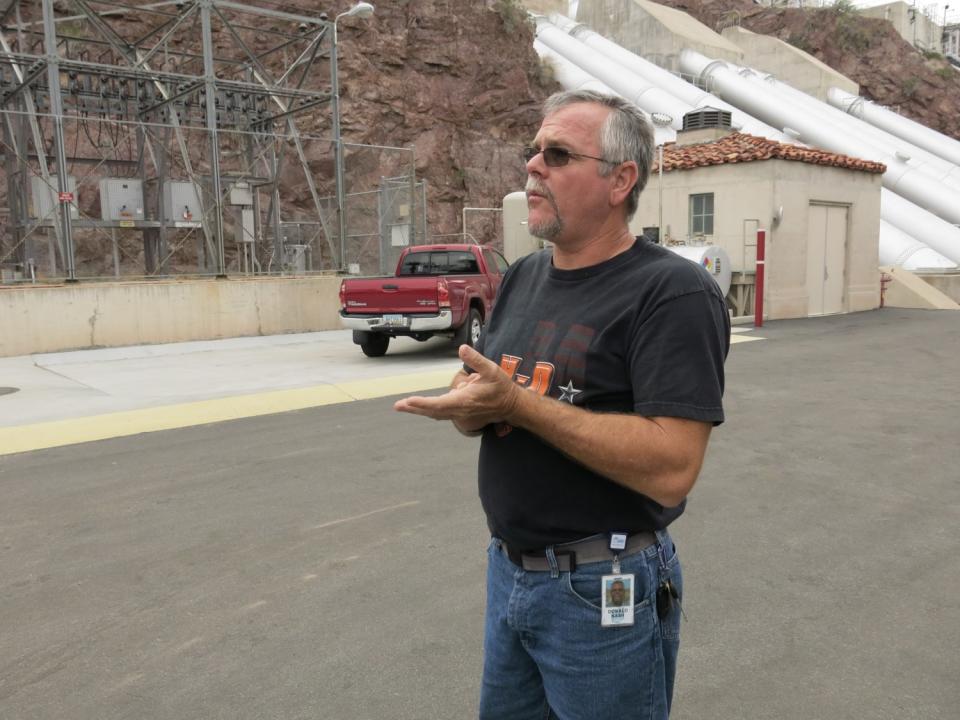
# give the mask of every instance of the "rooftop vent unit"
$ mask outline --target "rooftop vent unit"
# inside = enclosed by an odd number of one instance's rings
[[[707,129],[719,129],[730,130],[732,127],[731,120],[732,116],[731,112],[713,108],[705,108],[693,111],[683,116],[683,131]]]

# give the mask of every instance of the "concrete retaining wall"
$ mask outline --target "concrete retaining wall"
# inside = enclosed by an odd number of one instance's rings
[[[743,50],[685,12],[646,0],[579,0],[576,20],[626,49],[672,72],[679,72],[679,55],[684,48],[689,48],[710,57],[743,64]]]
[[[949,297],[956,302],[960,304],[960,274],[949,274],[945,273],[941,274],[927,274],[917,273],[921,278],[930,285]]]
[[[66,285],[62,286],[27,286],[0,288],[0,356],[12,356],[74,349],[177,342],[336,329],[340,327],[338,319],[340,279],[335,277],[298,277],[215,280],[189,280]]]
[[[947,310],[960,310],[960,305],[935,287],[917,275],[900,267],[888,267],[880,267],[885,287],[883,293],[884,305],[890,307]]]
[[[776,37],[754,33],[739,26],[725,28],[722,32],[722,36],[744,50],[743,64],[758,70],[772,74],[779,80],[822,101],[826,101],[828,88],[832,86],[838,87],[854,95],[859,95],[859,85],[845,76],[826,65],[813,56]]]

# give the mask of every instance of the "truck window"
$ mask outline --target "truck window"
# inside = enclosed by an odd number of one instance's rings
[[[479,267],[475,256],[470,251],[451,251],[449,254],[449,274],[479,274]]]
[[[400,269],[399,275],[403,276],[414,275],[431,275],[446,274],[448,270],[447,252],[415,252],[407,255],[404,259]]]
[[[483,251],[486,262],[490,272],[494,273],[503,274],[507,271],[509,264],[501,254],[496,250],[485,248]]]
[[[490,250],[485,248],[483,252],[484,257],[488,270],[492,274],[502,274],[502,271],[499,267],[494,253]]]
[[[409,253],[404,259],[401,265],[399,275],[403,276],[418,275],[473,274],[479,274],[479,267],[475,257],[470,251],[425,251]]]

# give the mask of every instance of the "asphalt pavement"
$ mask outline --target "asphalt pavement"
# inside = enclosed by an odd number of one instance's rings
[[[443,424],[392,412],[392,388],[426,386],[458,364],[444,342],[398,344],[384,359],[364,359],[343,333],[0,359],[0,386],[18,389],[0,396],[0,429],[37,433],[54,422],[87,425],[165,411],[182,420],[176,428],[0,455],[0,719],[127,718],[392,718],[408,720],[475,717],[481,657],[485,528],[476,494],[475,443]],[[672,527],[685,565],[686,611],[673,718],[769,718],[784,719],[956,718],[960,700],[960,450],[957,445],[960,313],[885,309],[877,312],[771,323],[731,349],[726,400],[728,421],[714,432],[706,465],[684,516]],[[255,416],[203,423],[199,405],[269,394],[273,405]],[[335,400],[284,412],[290,397],[335,387]]]

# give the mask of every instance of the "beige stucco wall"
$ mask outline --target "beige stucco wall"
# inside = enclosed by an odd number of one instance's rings
[[[686,13],[644,0],[579,0],[577,20],[626,49],[671,71],[679,72],[679,54],[683,48],[690,48],[710,57],[742,63],[743,53],[739,48]]]
[[[689,229],[689,194],[714,192],[714,235],[704,239],[721,247],[729,254],[733,272],[752,271],[755,267],[755,239],[757,226],[767,229],[765,309],[767,316],[773,319],[806,316],[809,302],[806,280],[808,219],[810,202],[849,205],[844,293],[844,311],[851,312],[879,307],[878,239],[879,235],[880,175],[790,161],[770,160],[708,167],[664,173],[663,222],[667,238],[687,241]],[[643,226],[657,226],[658,208],[658,177],[653,175],[641,198],[637,214],[630,227],[638,233]],[[782,221],[774,224],[773,219],[782,206]]]
[[[889,20],[904,40],[918,48],[941,52],[941,27],[922,13],[923,4],[918,4],[915,10],[906,3],[900,1],[858,10],[864,16]]]
[[[754,33],[739,26],[733,26],[723,29],[722,36],[743,50],[744,56],[743,65],[774,75],[777,79],[790,85],[821,100],[826,102],[827,90],[832,86],[838,87],[854,95],[859,95],[859,85],[809,54],[775,37]]]
[[[755,235],[757,223],[769,229],[774,210],[773,187],[771,181],[769,163],[747,163],[743,164],[705,167],[689,171],[665,172],[664,177],[663,208],[663,227],[661,234],[665,241],[693,241],[689,234],[689,195],[714,192],[714,234],[704,239],[723,248],[730,257],[733,272],[755,269],[755,249],[747,244]],[[644,226],[656,226],[658,222],[658,176],[654,175],[641,195],[638,210],[631,224],[632,231],[637,235]]]
[[[783,206],[783,219],[770,247],[774,260],[770,269],[770,299],[771,313],[775,307],[779,317],[798,317],[806,314],[808,303],[806,287],[806,248],[810,203],[848,205],[847,246],[845,264],[844,312],[853,312],[879,308],[879,232],[881,175],[794,162],[774,161],[781,166],[790,165],[789,172],[779,173],[775,186],[776,201]]]
[[[280,278],[79,284],[47,287],[24,286],[0,287],[0,357],[72,349],[162,343],[338,329],[339,277]]]

